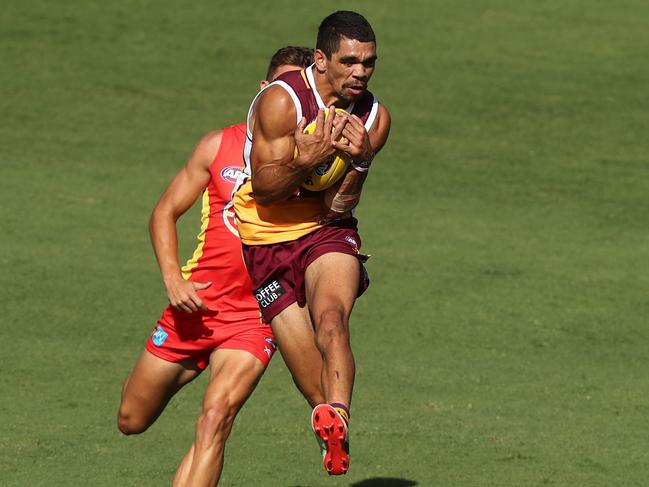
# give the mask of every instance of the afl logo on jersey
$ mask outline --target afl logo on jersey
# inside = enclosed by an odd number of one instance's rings
[[[232,183],[236,183],[239,176],[242,172],[242,168],[239,166],[229,166],[222,169],[221,174],[222,179]]]

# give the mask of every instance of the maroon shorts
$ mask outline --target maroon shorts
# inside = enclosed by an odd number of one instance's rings
[[[296,301],[301,307],[306,304],[305,281],[305,270],[317,258],[328,253],[344,253],[357,257],[361,263],[361,272],[357,297],[362,295],[369,285],[369,277],[362,263],[369,257],[360,253],[361,240],[357,230],[356,219],[350,218],[334,222],[296,240],[266,245],[243,245],[243,256],[253,283],[254,293],[259,305],[264,321],[268,323],[279,313]]]

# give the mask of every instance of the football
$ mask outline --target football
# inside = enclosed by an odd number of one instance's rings
[[[301,185],[305,189],[316,192],[325,190],[330,187],[338,181],[346,171],[349,165],[350,160],[350,156],[346,153],[342,151],[337,151],[322,164],[313,169],[307,176]],[[304,132],[310,134],[314,133],[317,123],[313,121],[305,128]],[[336,112],[345,111],[336,107]],[[344,140],[344,137],[341,136],[339,140]],[[324,115],[329,116],[326,110]]]

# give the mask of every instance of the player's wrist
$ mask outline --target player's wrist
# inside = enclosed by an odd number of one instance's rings
[[[370,168],[373,160],[375,156],[375,152],[371,152],[363,157],[360,157],[351,159],[350,163],[353,169],[359,172],[367,172]]]
[[[302,175],[306,175],[313,165],[313,161],[302,157],[298,156],[291,161],[288,165],[291,171],[297,174]]]
[[[162,278],[164,283],[166,287],[168,287],[184,279],[181,274],[180,269],[166,272],[162,272]]]

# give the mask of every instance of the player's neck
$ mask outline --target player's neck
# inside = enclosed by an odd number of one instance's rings
[[[338,108],[347,108],[351,103],[339,97],[326,77],[325,74],[320,72],[314,66],[311,68],[314,77],[315,85],[314,89],[317,91],[326,107],[333,105]]]

